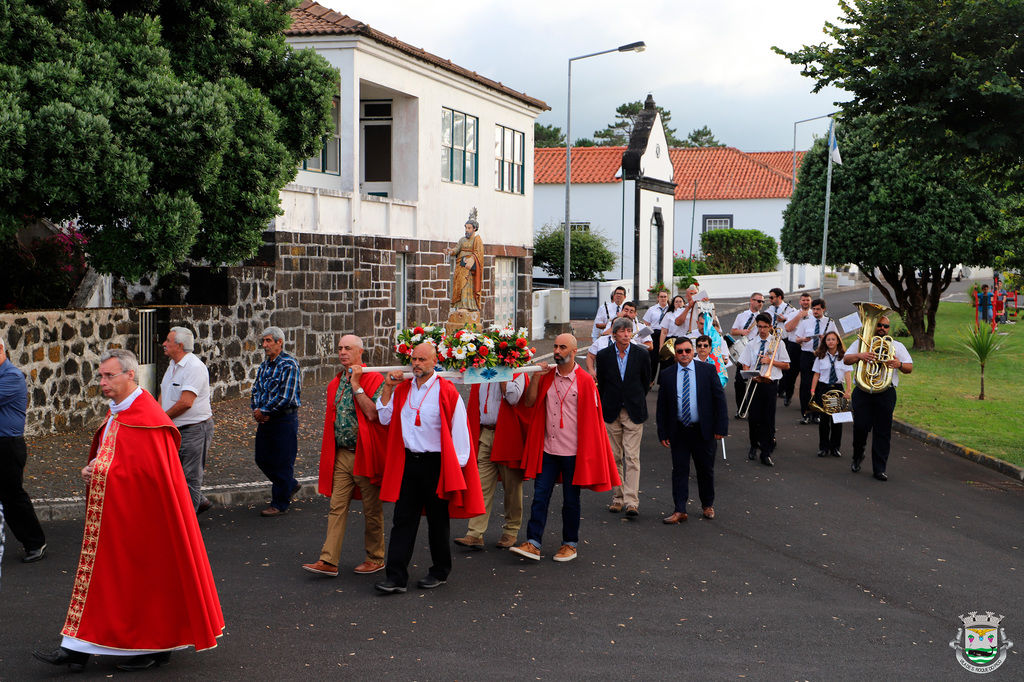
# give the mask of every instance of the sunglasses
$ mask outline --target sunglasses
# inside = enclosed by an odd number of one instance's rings
[[[891,325],[887,324],[882,324],[880,323],[876,325],[878,328],[889,329]]]
[[[704,343],[699,343],[695,345],[698,347],[696,348],[705,348],[710,347],[710,344]]]
[[[758,303],[763,303],[764,301],[764,299],[753,299],[753,302]]]
[[[689,354],[693,352],[693,350],[691,349],[678,349],[674,352],[677,354]]]

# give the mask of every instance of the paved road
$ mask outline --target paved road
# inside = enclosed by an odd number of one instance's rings
[[[410,680],[571,679],[976,679],[960,667],[947,643],[957,634],[958,615],[974,609],[1005,614],[1009,639],[1024,642],[1024,592],[1021,588],[1024,487],[991,471],[897,434],[887,484],[848,470],[849,458],[815,458],[816,428],[795,426],[796,409],[781,410],[777,467],[768,468],[744,458],[745,423],[733,421],[729,460],[717,462],[717,518],[667,527],[659,519],[671,511],[668,453],[657,445],[651,423],[644,434],[641,516],[633,522],[607,512],[608,494],[584,493],[581,558],[565,565],[550,561],[560,527],[557,512],[550,523],[542,561],[534,564],[497,549],[468,553],[458,550],[450,583],[435,591],[383,597],[373,594],[372,578],[345,572],[331,580],[300,571],[299,564],[315,560],[323,536],[325,500],[299,502],[284,519],[261,519],[253,506],[213,510],[201,520],[228,626],[220,647],[210,652],[176,654],[171,666],[150,673],[149,678],[196,680],[357,678]],[[71,591],[82,522],[49,523],[50,556],[38,565],[21,565],[12,551],[5,562],[0,605],[0,680],[48,679],[57,671],[30,659],[31,648],[55,646]],[[362,522],[354,511],[342,568],[359,563]],[[1024,660],[1015,652],[989,680],[1020,679]],[[426,571],[425,531],[421,531],[413,574],[417,578]],[[102,659],[77,679],[94,679],[116,672]],[[146,571],[146,557],[139,557],[138,571]]]

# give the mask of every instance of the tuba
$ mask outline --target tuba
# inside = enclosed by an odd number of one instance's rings
[[[878,320],[893,311],[883,305],[867,302],[855,302],[862,325],[862,330],[858,338],[861,351],[874,353],[877,360],[869,362],[863,361],[859,362],[854,377],[856,385],[862,390],[869,393],[879,393],[888,389],[892,384],[893,370],[884,364],[894,358],[894,347],[892,337],[888,335],[879,337],[874,334]]]

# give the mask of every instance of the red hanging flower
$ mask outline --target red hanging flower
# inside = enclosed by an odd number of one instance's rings
[[[501,349],[505,349],[508,347],[508,343],[504,341],[503,341],[499,343],[499,348]]]

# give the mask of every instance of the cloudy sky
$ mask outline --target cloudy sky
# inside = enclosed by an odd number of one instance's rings
[[[706,124],[720,141],[745,151],[783,150],[792,148],[794,121],[829,113],[847,94],[834,89],[811,95],[812,80],[800,75],[799,68],[769,50],[773,44],[788,50],[824,41],[823,24],[840,16],[836,0],[650,0],[630,4],[608,0],[546,0],[431,2],[403,0],[318,0],[324,5],[546,102],[552,108],[537,120],[565,129],[567,59],[641,40],[649,46],[644,53],[612,53],[574,62],[572,139],[587,136],[614,120],[614,108],[625,101],[642,100],[649,94],[672,114],[671,125],[680,137]],[[815,135],[825,135],[827,120],[798,125],[797,147],[806,150]]]

